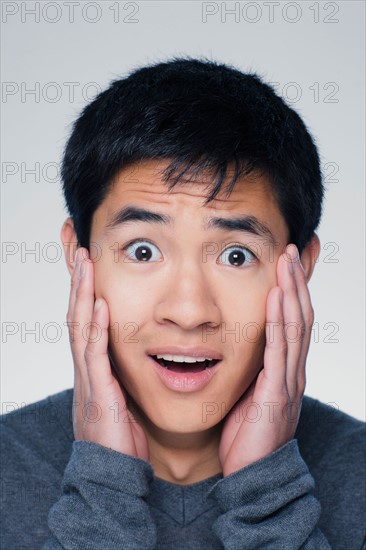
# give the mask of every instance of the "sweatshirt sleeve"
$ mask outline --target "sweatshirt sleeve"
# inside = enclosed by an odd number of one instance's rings
[[[61,486],[61,496],[48,513],[48,525],[51,533],[41,550],[96,550],[128,548],[129,550],[154,549],[156,544],[156,528],[150,513],[146,499],[153,476],[153,469],[147,461],[118,452],[95,443],[84,441],[74,441],[71,456],[65,470]]]
[[[311,492],[316,484],[299,452],[297,440],[293,439],[269,455],[219,480],[207,493],[207,497],[215,500],[222,512],[213,525],[213,531],[221,541],[225,550],[232,550],[245,547],[246,550],[272,550],[277,547],[283,550],[327,550],[331,548],[325,537],[317,526],[321,510],[320,503]]]

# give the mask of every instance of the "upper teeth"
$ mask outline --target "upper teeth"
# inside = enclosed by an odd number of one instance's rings
[[[195,357],[179,355],[172,355],[166,354],[168,355],[157,355],[158,360],[159,359],[163,359],[168,361],[181,362],[193,363],[196,362],[203,362],[207,360],[209,361],[213,360],[211,358],[199,357]]]

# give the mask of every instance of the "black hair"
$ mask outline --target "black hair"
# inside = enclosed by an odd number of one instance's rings
[[[124,78],[112,81],[109,87],[84,108],[74,124],[64,152],[61,173],[65,204],[73,220],[79,246],[89,248],[90,233],[93,214],[107,195],[110,185],[120,170],[135,162],[148,159],[170,160],[162,176],[171,189],[189,173],[195,177],[203,173],[214,173],[205,205],[215,198],[222,186],[230,166],[234,167],[233,176],[227,188],[228,196],[239,178],[258,173],[267,176],[280,211],[289,229],[289,242],[295,243],[301,252],[312,236],[320,221],[324,191],[318,153],[314,140],[299,115],[266,83],[255,73],[244,73],[230,65],[202,58],[174,57],[172,59],[133,70]]]

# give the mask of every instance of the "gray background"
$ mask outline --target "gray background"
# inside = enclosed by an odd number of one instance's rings
[[[61,249],[60,230],[66,214],[60,189],[58,164],[71,124],[83,106],[112,80],[139,66],[178,55],[201,55],[232,64],[241,69],[256,71],[269,82],[277,83],[277,89],[300,114],[317,140],[326,177],[327,192],[322,222],[318,231],[322,246],[319,260],[309,286],[315,311],[315,325],[307,363],[307,393],[360,419],[365,419],[364,320],[364,119],[365,64],[364,53],[364,3],[360,1],[334,2],[80,2],[2,2],[2,248],[2,403],[4,412],[73,386],[73,366],[65,323],[70,283]]]

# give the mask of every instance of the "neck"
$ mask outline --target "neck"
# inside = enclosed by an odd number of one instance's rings
[[[219,434],[217,430],[212,429],[198,434],[179,434],[178,439],[176,434],[164,434],[163,438],[156,439],[147,434],[149,443],[150,459],[156,477],[180,485],[186,485],[198,482],[208,478],[223,471],[222,470],[218,454]]]

